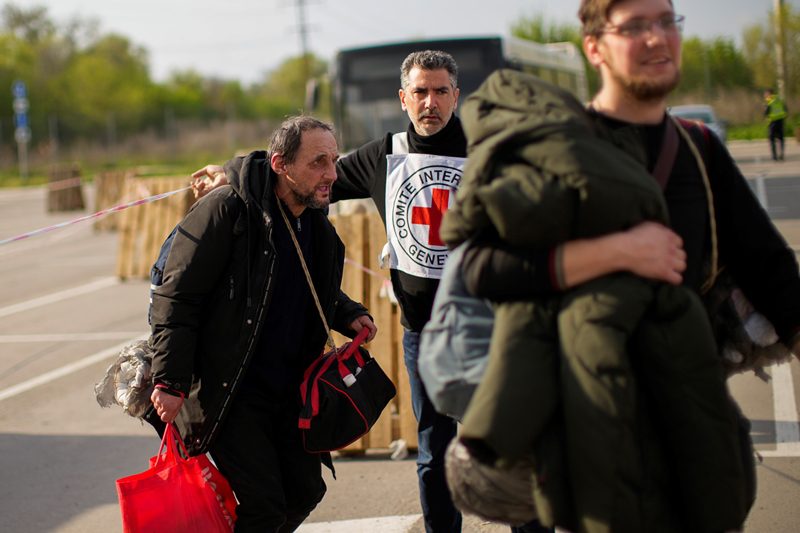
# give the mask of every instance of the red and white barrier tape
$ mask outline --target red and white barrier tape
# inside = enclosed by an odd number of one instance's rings
[[[374,277],[381,278],[388,281],[388,278],[383,274],[379,272],[372,270],[357,262],[353,260],[346,257],[345,259],[345,263],[350,264],[364,272]]]
[[[157,201],[188,190],[192,187],[188,186],[180,189],[147,197],[141,199],[102,210],[95,213],[57,224],[42,228],[6,239],[0,240],[0,246],[39,235],[91,219],[95,219],[133,207]],[[391,289],[391,281],[383,274],[373,270],[349,258],[345,258],[345,262],[372,276],[383,280],[382,289],[381,293]]]
[[[349,264],[362,271],[372,276],[381,280],[381,286],[379,290],[379,296],[383,298],[387,298],[392,302],[396,304],[399,303],[394,293],[391,280],[381,273],[370,269],[367,267],[353,260],[346,257],[344,263]]]
[[[188,186],[180,189],[155,195],[102,210],[95,213],[57,224],[12,237],[0,240],[0,246],[13,242],[22,240],[84,221],[98,218],[136,206],[157,201],[188,190],[192,187]]]

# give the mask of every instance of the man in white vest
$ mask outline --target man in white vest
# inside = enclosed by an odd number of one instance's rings
[[[466,140],[459,118],[454,115],[459,97],[457,64],[451,55],[441,51],[426,50],[412,53],[401,64],[399,99],[402,107],[411,122],[405,132],[387,134],[362,146],[337,162],[337,179],[333,184],[332,201],[371,197],[386,226],[388,240],[381,261],[389,266],[393,288],[402,312],[404,358],[411,383],[412,407],[418,422],[418,450],[417,465],[421,504],[427,533],[456,533],[461,531],[461,514],[454,506],[445,480],[444,455],[448,444],[456,434],[456,421],[436,412],[425,391],[417,369],[420,332],[430,317],[433,301],[447,255],[447,249],[440,237],[439,230],[444,214],[454,200],[455,192],[460,182],[466,154]],[[227,182],[223,166],[209,165],[193,174],[196,195],[201,196],[213,188]],[[520,533],[546,532],[535,522],[511,531]]]
[[[444,454],[447,446],[456,433],[456,421],[435,411],[423,387],[417,368],[420,332],[430,317],[433,301],[448,251],[439,235],[439,228],[444,214],[453,200],[460,180],[466,151],[466,141],[460,121],[454,114],[458,101],[457,66],[451,55],[444,52],[427,50],[410,54],[402,63],[399,96],[402,108],[409,115],[410,123],[405,132],[386,135],[363,146],[339,161],[337,168],[338,179],[333,190],[333,200],[371,197],[386,225],[388,241],[381,260],[389,265],[393,288],[402,312],[404,358],[410,379],[413,410],[418,422],[418,447],[417,468],[422,509],[427,533],[461,531],[461,516],[453,504],[445,481]]]

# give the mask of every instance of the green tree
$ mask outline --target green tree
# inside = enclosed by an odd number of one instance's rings
[[[590,95],[595,93],[599,88],[600,81],[598,73],[588,62],[582,52],[582,36],[580,28],[577,24],[550,23],[542,14],[537,14],[530,17],[524,17],[512,25],[511,32],[513,36],[540,43],[571,42],[580,50],[585,65],[588,87]]]
[[[743,54],[736,47],[732,40],[724,38],[718,38],[706,41],[696,37],[692,37],[683,40],[682,59],[682,80],[676,92],[680,94],[702,91],[709,97],[723,89],[745,88],[750,89],[754,87],[753,74]]]
[[[287,115],[299,113],[304,108],[307,82],[306,69],[311,78],[323,78],[327,70],[327,63],[311,54],[306,57],[298,56],[287,59],[278,67],[267,75],[263,82],[255,85],[252,89],[251,94],[255,100],[254,106],[259,115],[272,118],[280,118]],[[316,111],[321,115],[329,114],[329,108],[325,107]],[[321,99],[321,103],[325,103],[326,99]]]
[[[127,38],[118,35],[110,34],[102,37],[89,47],[74,54],[63,76],[64,101],[68,107],[59,109],[59,114],[66,117],[67,124],[75,125],[75,132],[87,135],[92,133],[96,135],[103,131],[123,135],[143,128],[155,115],[154,103],[155,87],[149,76],[146,50],[131,44]]]
[[[546,18],[541,14],[537,14],[530,17],[524,17],[512,25],[511,34],[517,37],[541,43],[566,42],[572,42],[581,48],[581,32],[579,27],[574,24],[564,24],[548,22]]]
[[[15,80],[26,82],[30,106],[28,115],[34,143],[48,140],[48,122],[61,94],[57,80],[64,69],[74,48],[73,41],[66,38],[47,15],[46,9],[41,7],[26,9],[8,3],[0,11],[0,110],[0,118],[3,126],[12,124],[11,95],[8,89]],[[4,140],[9,143],[12,136],[7,136]],[[12,131],[9,126],[4,131]]]
[[[36,43],[42,40],[53,37],[56,33],[56,25],[49,17],[46,8],[41,6],[25,9],[10,3],[5,5],[0,13],[2,20],[3,30],[14,35],[24,41],[31,43]]]
[[[9,3],[0,8],[0,127],[4,144],[11,144],[12,96],[9,89],[15,80],[22,80],[27,84],[30,103],[29,117],[35,144],[48,141],[48,129],[57,122],[58,140],[62,145],[78,139],[116,141],[130,134],[151,130],[172,134],[178,121],[246,120],[279,117],[299,111],[304,106],[306,77],[322,77],[327,69],[325,63],[312,55],[290,58],[260,82],[246,89],[238,81],[206,77],[192,70],[175,72],[165,83],[157,84],[150,78],[147,51],[121,35],[100,33],[96,21],[78,18],[64,22],[55,22],[44,7],[22,7]]]
[[[212,78],[206,80],[205,89],[205,105],[209,112],[218,118],[224,119],[243,118],[251,118],[252,111],[251,104],[239,81]]]
[[[771,10],[761,23],[754,24],[746,28],[743,33],[743,48],[745,58],[753,73],[755,85],[762,88],[767,87],[775,87],[777,83],[777,70],[775,54],[775,47],[776,37],[774,20],[775,12]],[[800,95],[800,9],[794,7],[790,4],[784,4],[782,17],[784,32],[784,58],[786,66],[786,74],[785,87],[788,95]]]
[[[204,85],[205,80],[201,74],[194,70],[174,71],[162,88],[162,95],[163,105],[172,112],[176,119],[206,119],[204,107],[205,97]]]

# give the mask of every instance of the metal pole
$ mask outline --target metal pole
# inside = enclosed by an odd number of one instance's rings
[[[310,61],[308,47],[308,32],[305,15],[305,0],[296,0],[298,23],[298,29],[300,36],[300,41],[302,58],[303,72],[303,86],[305,87],[310,77]]]
[[[21,179],[23,184],[27,184],[29,175],[28,164],[27,141],[17,143],[18,151],[18,155],[19,171]]]
[[[785,101],[786,97],[786,72],[784,39],[784,19],[783,0],[774,0],[775,20],[775,42],[777,85],[777,91],[780,97]]]

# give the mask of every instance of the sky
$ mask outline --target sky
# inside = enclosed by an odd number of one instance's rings
[[[541,14],[550,22],[576,24],[579,0],[404,0],[389,2],[378,0],[14,0],[19,7],[46,6],[51,17],[61,23],[75,17],[98,20],[101,33],[120,33],[148,51],[151,74],[156,81],[163,81],[175,70],[194,69],[207,76],[239,80],[246,84],[258,81],[287,58],[299,54],[301,50],[297,4],[303,1],[309,51],[327,60],[332,59],[338,49],[413,39],[478,35],[509,35],[512,24],[521,17]],[[746,26],[764,22],[776,0],[674,0],[676,11],[686,16],[685,35],[706,38],[721,36],[732,38],[740,45],[742,31]],[[785,0],[797,8],[800,0]]]

